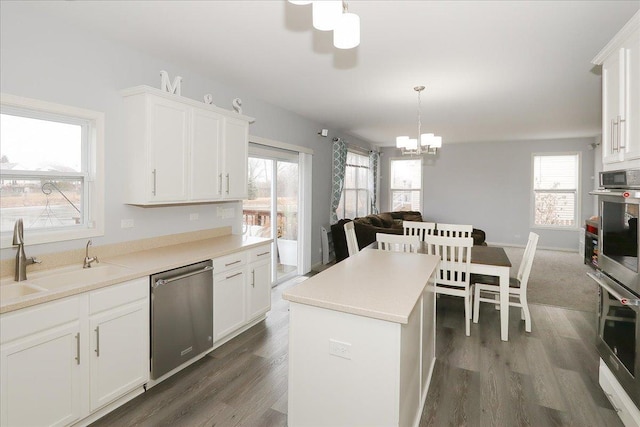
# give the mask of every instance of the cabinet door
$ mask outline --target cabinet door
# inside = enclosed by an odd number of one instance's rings
[[[625,61],[624,59],[625,73],[624,91],[625,99],[625,109],[624,116],[625,120],[623,128],[622,138],[624,146],[624,154],[625,160],[637,159],[640,158],[640,29],[634,31],[624,46]]]
[[[621,75],[624,68],[621,62],[625,58],[621,51],[617,51],[603,63],[602,71],[603,87],[603,136],[602,143],[603,163],[614,163],[622,160],[622,152],[620,149],[620,130],[619,117],[621,113],[621,104],[622,100],[621,93],[622,89],[621,85],[624,80]]]
[[[223,157],[224,161],[224,181],[223,194],[224,198],[239,200],[247,198],[247,178],[248,156],[248,124],[246,121],[232,118],[225,118],[224,135]]]
[[[213,294],[214,302],[214,342],[217,341],[242,326],[245,321],[245,279],[246,277],[245,268],[233,270],[214,276],[214,290]]]
[[[150,157],[148,167],[151,193],[150,201],[157,202],[183,201],[187,199],[187,172],[188,146],[188,107],[181,103],[153,96],[149,96],[150,117],[148,140]]]
[[[194,109],[192,114],[191,171],[190,177],[191,181],[191,200],[214,200],[222,197],[223,178],[219,168],[220,144],[222,133],[223,118],[218,114],[206,110]]]
[[[251,320],[269,311],[271,306],[271,266],[269,261],[251,263],[249,282],[247,288],[247,319]]]
[[[145,299],[95,315],[90,318],[91,346],[91,410],[93,411],[107,404],[148,381],[149,375],[149,353],[148,349],[149,333],[149,301]]]
[[[58,426],[69,425],[81,417],[81,372],[80,347],[81,343],[79,320],[74,322],[46,330],[2,346],[0,371],[1,385],[1,426]]]

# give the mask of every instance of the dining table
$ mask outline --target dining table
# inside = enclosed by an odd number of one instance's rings
[[[509,303],[509,281],[510,269],[512,265],[503,247],[495,246],[474,245],[471,250],[471,258],[469,270],[470,274],[494,276],[499,277],[499,284],[500,332],[502,341],[508,341]],[[376,241],[367,246],[376,249],[379,247]],[[423,241],[419,252],[425,252],[423,245]]]
[[[494,246],[472,246],[471,253],[470,274],[477,274],[495,276],[499,277],[500,301],[500,328],[502,341],[508,341],[509,303],[509,276],[511,263],[503,247]]]

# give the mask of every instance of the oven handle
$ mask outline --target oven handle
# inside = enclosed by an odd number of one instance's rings
[[[629,298],[623,296],[609,284],[605,283],[604,278],[601,272],[598,276],[591,273],[586,274],[593,279],[597,284],[603,288],[617,299],[622,305],[631,306],[640,306],[640,299],[633,297]]]

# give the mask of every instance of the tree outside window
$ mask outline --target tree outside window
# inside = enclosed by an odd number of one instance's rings
[[[420,211],[422,203],[422,161],[419,157],[418,159],[391,159],[390,164],[391,180],[390,191],[391,211]]]
[[[572,228],[577,226],[578,220],[579,162],[579,154],[568,154],[564,155],[534,155],[533,166],[534,226],[561,228]]]

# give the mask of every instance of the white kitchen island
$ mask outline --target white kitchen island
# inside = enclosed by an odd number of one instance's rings
[[[374,249],[366,249],[305,281],[284,293],[283,297],[290,302],[288,422],[289,427],[308,426],[418,426],[435,360],[435,301],[433,285],[439,258],[431,255],[391,252]]]

